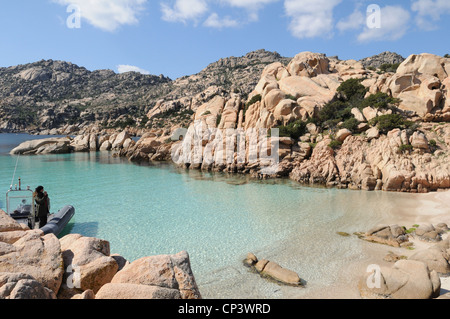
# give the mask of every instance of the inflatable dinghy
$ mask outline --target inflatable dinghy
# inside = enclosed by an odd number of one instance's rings
[[[9,190],[6,195],[6,210],[7,214],[19,223],[27,225],[31,229],[38,229],[38,225],[33,196],[33,192],[27,186],[27,190],[23,190],[19,188]],[[73,206],[67,205],[54,214],[49,214],[47,224],[40,229],[46,234],[53,233],[56,237],[62,232],[75,214],[75,209]]]
[[[66,226],[71,219],[75,213],[75,210],[73,206],[68,205],[64,207],[55,214],[50,215],[47,224],[41,228],[40,229],[46,234],[52,233],[58,236]]]

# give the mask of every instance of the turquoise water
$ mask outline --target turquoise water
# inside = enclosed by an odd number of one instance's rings
[[[239,268],[247,252],[253,252],[267,256],[287,250],[297,252],[302,256],[301,272],[303,276],[322,278],[324,269],[336,264],[339,258],[352,258],[361,254],[358,240],[346,241],[336,234],[337,230],[351,232],[365,230],[395,209],[397,197],[393,194],[378,192],[367,192],[303,187],[289,180],[273,181],[256,181],[246,176],[202,173],[197,171],[181,170],[167,164],[153,166],[132,164],[123,159],[113,158],[111,153],[107,152],[43,156],[8,156],[9,150],[31,137],[27,135],[0,134],[0,190],[8,191],[17,160],[18,165],[15,179],[21,177],[23,186],[30,185],[32,189],[39,185],[44,185],[51,199],[53,212],[68,204],[75,206],[76,215],[62,234],[75,233],[105,239],[111,243],[111,252],[119,254],[132,261],[145,256],[176,253],[185,249],[190,254],[193,270],[199,282],[206,281],[209,275],[227,267]],[[298,257],[282,258],[286,266],[294,270],[299,268]],[[5,204],[2,195],[0,206]]]

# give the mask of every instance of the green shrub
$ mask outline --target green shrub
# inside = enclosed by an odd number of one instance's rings
[[[259,94],[252,97],[252,98],[246,105],[246,109],[250,106],[262,100],[262,96]]]
[[[142,118],[140,125],[140,127],[146,127],[144,126],[148,123],[149,119],[147,116],[148,115],[144,115]]]
[[[244,117],[249,107],[257,102],[261,101],[262,100],[262,96],[259,94],[254,96],[253,96],[251,100],[245,104],[244,111]]]
[[[360,109],[370,106],[377,109],[385,109],[389,107],[390,105],[394,104],[398,104],[401,100],[390,97],[388,94],[380,92],[379,93],[373,94],[363,100],[360,105]]]
[[[290,99],[294,101],[297,101],[297,98],[295,96],[288,94],[287,96],[286,94],[286,99]]]
[[[393,72],[395,73],[400,65],[400,63],[395,63],[397,64],[384,64],[379,67],[380,70],[384,72]]]
[[[361,80],[357,79],[350,79],[345,81],[338,87],[337,91],[343,93],[347,101],[348,100],[349,101],[356,98],[357,99],[363,99],[367,91],[366,87],[361,84]]]
[[[279,132],[279,136],[282,137],[290,137],[295,140],[296,140],[300,137],[306,133],[306,127],[307,123],[301,120],[298,120],[289,124],[285,126],[278,126]]]
[[[449,54],[445,54],[444,57],[446,58],[450,58],[450,55]]]
[[[136,125],[136,121],[133,119],[128,117],[128,118],[124,119],[126,120],[116,122],[113,127],[113,128],[117,128],[124,129],[127,127],[134,127]]]
[[[413,150],[413,146],[412,145],[408,145],[404,144],[400,146],[399,149],[402,152],[409,152]]]
[[[334,150],[335,150],[339,148],[342,146],[342,142],[336,140],[332,140],[329,144],[329,148],[330,147]]]
[[[432,138],[429,142],[430,146],[435,147],[437,146],[437,142],[433,139]]]
[[[219,114],[217,117],[216,122],[216,123],[217,128],[220,124],[222,117],[223,116]]]
[[[338,116],[338,112],[343,110],[348,106],[343,102],[338,100],[330,103],[328,103],[319,111],[318,118],[319,122],[322,123],[326,122],[330,120],[339,119]]]
[[[373,127],[374,126],[376,125],[381,132],[386,133],[392,130],[397,128],[402,129],[406,129],[410,127],[413,123],[409,121],[406,121],[401,115],[397,114],[388,114],[380,116],[379,116],[371,120],[370,123]]]
[[[353,133],[357,132],[358,128],[359,122],[356,118],[352,117],[354,118],[347,119],[341,126],[343,128],[345,128],[349,130]]]

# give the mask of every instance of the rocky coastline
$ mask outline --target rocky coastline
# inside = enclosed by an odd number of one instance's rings
[[[84,127],[84,133],[74,136],[69,125],[56,132],[70,137],[28,142],[14,149],[11,154],[51,154],[94,151],[112,151],[114,155],[127,158],[131,161],[174,161],[174,157],[206,155],[201,162],[176,163],[183,168],[211,171],[250,174],[256,178],[271,178],[288,177],[303,184],[355,189],[423,193],[450,189],[450,108],[449,85],[450,59],[428,54],[412,55],[403,61],[395,72],[382,73],[368,69],[360,62],[352,60],[343,61],[327,57],[322,54],[303,52],[292,59],[286,67],[280,62],[268,64],[263,71],[259,81],[246,101],[239,92],[229,96],[213,95],[208,101],[193,108],[188,126],[176,125],[166,128],[141,130],[131,127],[120,130],[106,130],[97,125]],[[260,173],[264,162],[261,158],[256,162],[249,160],[250,146],[247,142],[244,155],[238,154],[238,150],[233,146],[230,162],[219,146],[229,139],[236,139],[236,133],[229,137],[225,137],[217,131],[254,129],[292,130],[273,140],[279,144],[278,154],[279,162],[276,172],[269,174]],[[319,125],[323,112],[346,100],[341,88],[355,79],[364,91],[364,107],[357,107],[348,102],[345,109],[334,112],[332,120]],[[180,140],[180,130],[193,131],[197,124],[201,124],[201,150],[197,149],[186,140]],[[298,134],[288,134],[302,125],[303,131]],[[346,112],[348,120],[342,120],[336,115]],[[257,147],[261,153],[261,142]]]
[[[0,210],[0,299],[201,299],[202,295],[190,266],[189,253],[183,252],[173,255],[165,255],[144,257],[133,261],[127,261],[120,255],[111,253],[110,243],[102,239],[85,237],[78,234],[70,234],[58,239],[53,233],[45,235],[39,230],[32,230],[16,222],[5,213]],[[450,286],[447,279],[450,274],[450,233],[447,224],[442,222],[428,223],[441,217],[439,217],[406,227],[395,224],[378,225],[368,230],[351,234],[339,234],[342,241],[351,240],[359,240],[366,243],[366,249],[372,258],[359,261],[358,267],[348,267],[353,273],[346,275],[346,285],[332,295],[321,290],[320,298],[340,298],[345,296],[348,288],[356,298],[369,299],[448,299]],[[281,266],[272,260],[260,259],[249,252],[243,262],[242,270],[247,268],[250,276],[260,274],[260,283],[268,280],[271,284],[289,287],[288,297],[296,298],[303,296],[316,296],[316,291],[308,292],[310,283],[300,278],[301,275]],[[449,207],[447,202],[450,192],[442,193],[445,206]],[[369,263],[376,268],[368,270]],[[420,219],[426,216],[415,216]],[[448,216],[443,220],[449,221]]]
[[[45,234],[40,230],[31,230],[15,221],[4,212],[0,210],[0,299],[200,299],[201,295],[190,266],[189,256],[186,251],[173,255],[166,255],[147,257],[131,262],[116,254],[111,254],[109,242],[101,239],[84,237],[78,234],[70,234],[59,239],[53,234]]]
[[[371,191],[422,193],[447,191],[450,187],[450,59],[428,54],[412,55],[400,63],[395,71],[382,72],[355,60],[340,60],[316,53],[302,52],[287,63],[268,61],[248,97],[238,92],[223,94],[214,87],[190,106],[185,125],[172,123],[168,127],[140,129],[130,126],[120,130],[106,129],[97,124],[83,127],[82,132],[68,124],[61,130],[43,132],[67,136],[25,142],[12,150],[11,154],[36,155],[78,152],[112,152],[112,156],[124,157],[133,162],[173,162],[185,169],[242,174],[249,174],[255,178],[289,178],[303,184]],[[131,263],[116,255],[111,255],[108,241],[72,234],[60,239],[15,224],[0,211],[0,298],[86,298],[155,298],[202,298],[189,265],[189,256],[185,251],[176,255],[148,257]],[[383,280],[375,289],[367,286],[372,274],[368,273],[359,280],[359,296],[363,298],[396,298],[429,299],[439,297],[442,278],[450,275],[449,257],[450,243],[447,224],[441,222],[408,228],[395,224],[381,225],[357,233],[358,238],[404,250],[407,256],[390,254],[384,266],[377,270]],[[277,157],[279,161],[276,171],[269,174],[262,171],[265,160],[250,161],[251,148],[256,146],[258,155],[266,145],[246,143],[243,155],[234,147],[231,155],[224,152],[222,146],[237,135],[225,136],[216,132],[230,129],[247,131],[252,128],[269,130],[278,127],[283,134],[269,140],[278,144]],[[77,279],[78,289],[67,287],[67,266],[81,267],[81,277]],[[273,262],[267,270],[274,269],[273,278],[284,272],[297,285],[301,278]],[[248,255],[247,263],[263,272],[271,262]],[[165,113],[168,101],[159,101],[155,109],[149,110],[148,118]],[[196,124],[201,124],[199,149],[185,135],[196,130]],[[205,160],[198,162],[175,162],[177,158],[205,155]],[[344,89],[347,84],[360,96],[357,104],[349,95],[351,90]],[[411,255],[411,243],[418,244],[421,249]],[[35,261],[44,260],[44,264]]]

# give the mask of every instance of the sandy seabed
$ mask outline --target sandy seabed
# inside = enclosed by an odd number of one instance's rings
[[[228,267],[218,271],[208,280],[199,284],[204,299],[226,299],[361,299],[357,284],[365,274],[369,265],[377,265],[390,267],[394,264],[384,261],[384,257],[390,253],[408,257],[420,249],[425,249],[435,244],[421,241],[414,239],[410,239],[414,244],[414,249],[398,248],[364,241],[353,236],[348,240],[357,241],[362,253],[352,254],[330,266],[327,280],[312,280],[303,288],[283,286],[266,280],[251,272],[243,266],[239,267]],[[412,194],[400,200],[396,210],[383,216],[382,224],[397,224],[401,226],[412,227],[412,225],[428,223],[432,224],[445,223],[450,226],[450,191],[423,194]],[[287,263],[290,255],[295,254],[294,248],[287,245],[274,254],[278,258],[274,260],[284,267],[283,261]],[[450,277],[441,277],[441,295],[450,292]],[[447,234],[443,236],[444,240],[448,235]],[[262,257],[271,260],[267,256]],[[303,277],[300,270],[299,275]]]

